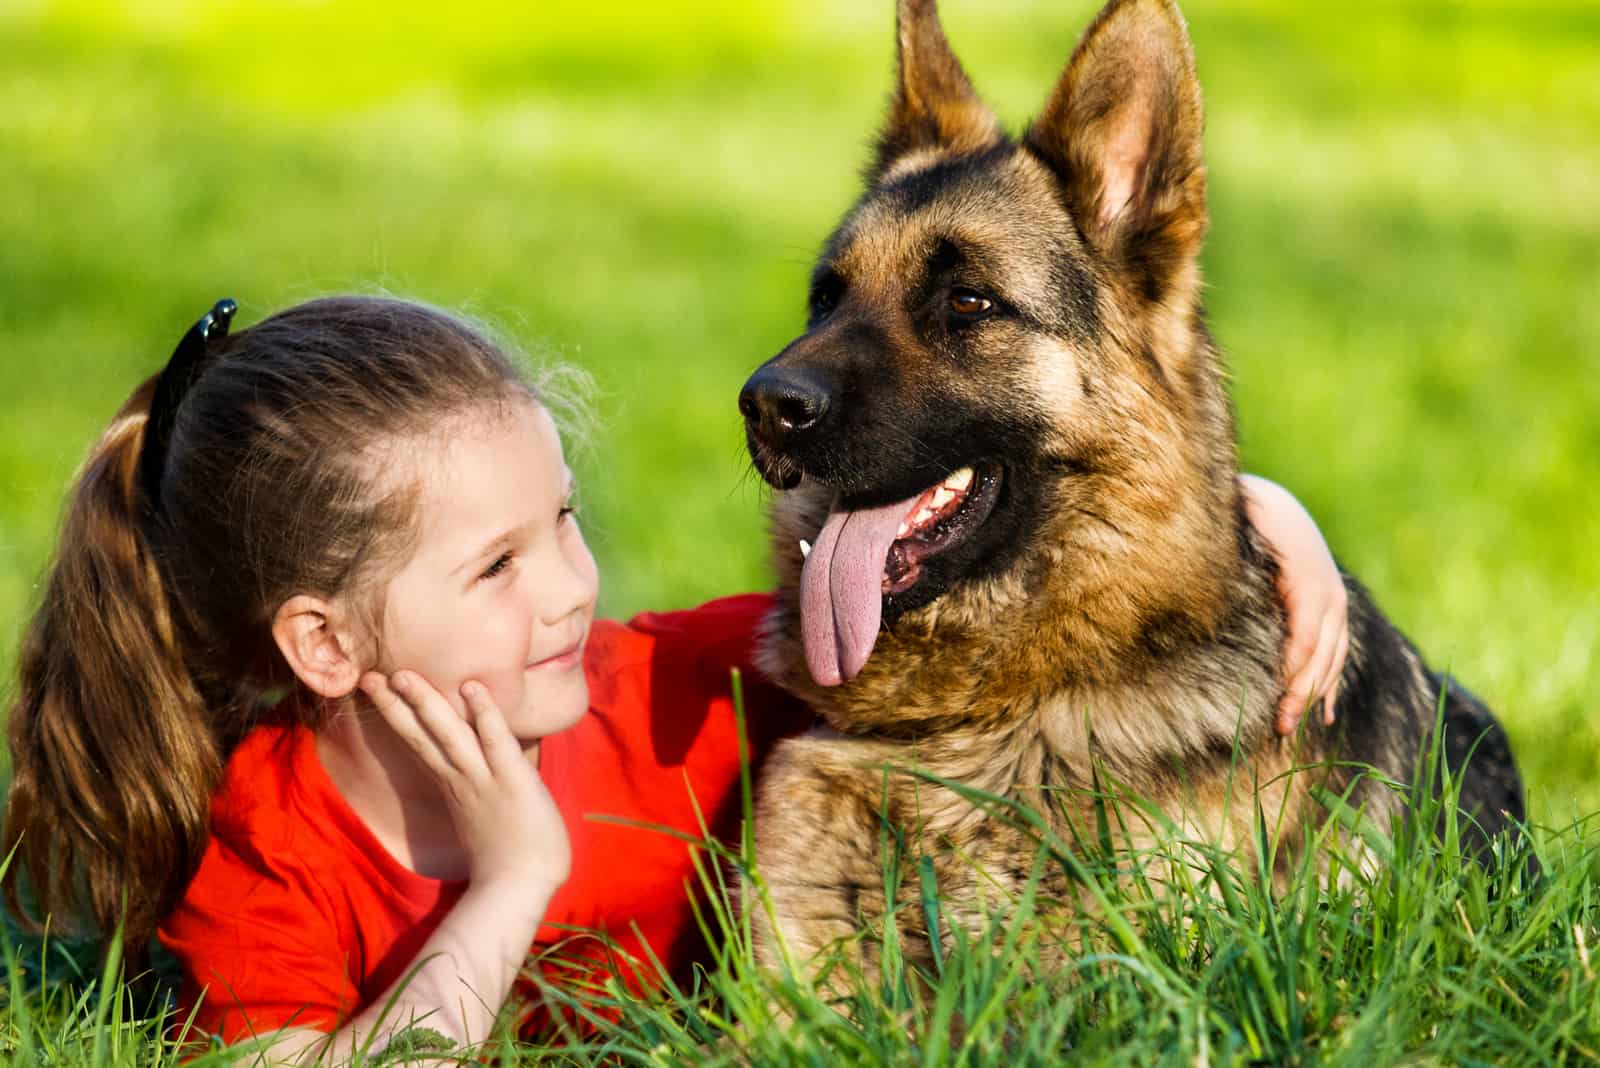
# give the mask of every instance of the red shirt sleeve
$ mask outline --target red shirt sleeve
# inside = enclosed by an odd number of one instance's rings
[[[770,682],[753,663],[761,623],[773,606],[772,594],[748,594],[719,599],[687,611],[640,614],[630,621],[627,628],[654,639],[653,678],[681,680],[691,664],[699,695],[682,702],[687,706],[713,707],[717,698],[730,692],[730,671],[739,670],[746,730],[753,763],[758,763],[776,741],[807,729],[815,722],[815,713],[805,704]],[[680,749],[695,739],[694,725],[683,721],[687,707],[677,713],[663,709],[652,717],[652,731],[659,743],[672,735]],[[670,744],[662,755],[670,763],[673,755]]]
[[[382,847],[338,793],[317,758],[314,734],[305,728],[268,725],[253,731],[232,755],[210,811],[211,840],[180,905],[163,920],[157,935],[184,968],[178,1025],[188,1021],[191,1033],[220,1036],[229,1043],[289,1027],[331,1031],[362,1009],[405,972],[422,943],[459,896],[464,884],[428,879],[401,867]]]
[[[193,1033],[220,1036],[228,1044],[287,1027],[332,1031],[358,1007],[360,996],[346,966],[346,955],[328,909],[292,854],[267,855],[255,848],[255,841],[214,837],[181,905],[161,924],[160,940],[184,967],[184,985],[179,1002],[193,1011],[186,1022]]]

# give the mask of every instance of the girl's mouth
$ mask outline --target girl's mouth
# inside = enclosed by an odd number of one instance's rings
[[[526,666],[525,671],[554,672],[563,672],[582,665],[585,643],[580,640],[545,658],[530,663]]]

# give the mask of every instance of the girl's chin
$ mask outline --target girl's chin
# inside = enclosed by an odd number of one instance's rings
[[[578,723],[588,711],[588,694],[586,682],[580,677],[576,686],[558,688],[560,692],[539,692],[531,690],[525,694],[522,705],[523,715],[510,724],[513,732],[519,739],[529,743],[569,729]]]

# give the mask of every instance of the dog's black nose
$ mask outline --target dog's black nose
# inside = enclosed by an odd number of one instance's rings
[[[780,368],[765,366],[757,370],[746,383],[739,397],[739,408],[751,429],[770,445],[779,447],[812,430],[822,423],[830,410],[832,393],[831,383],[818,373],[800,368]]]

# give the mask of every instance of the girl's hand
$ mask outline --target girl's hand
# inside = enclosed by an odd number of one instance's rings
[[[388,677],[369,671],[360,684],[385,720],[436,778],[450,811],[457,834],[469,858],[469,885],[475,889],[491,884],[518,886],[552,892],[570,875],[571,849],[560,812],[534,768],[535,754],[524,753],[485,686],[470,680],[460,691],[468,709],[464,718],[423,677],[412,671],[400,671]],[[541,895],[528,892],[530,902]]]
[[[485,687],[469,680],[462,688],[466,714],[458,712],[415,671],[400,671],[388,678],[369,671],[360,684],[387,723],[434,777],[448,806],[458,838],[469,856],[469,884],[417,951],[411,967],[355,1017],[330,1034],[289,1027],[266,1053],[273,1063],[317,1064],[366,1062],[369,1050],[384,1050],[396,1035],[418,1023],[437,1030],[457,1044],[472,1045],[487,1038],[529,951],[556,888],[566,880],[572,861],[563,819],[527,754],[515,739]],[[459,1055],[443,1054],[428,1064],[460,1063]]]
[[[1343,579],[1312,517],[1288,491],[1270,481],[1245,474],[1240,478],[1248,519],[1263,534],[1280,562],[1278,586],[1287,611],[1289,633],[1285,653],[1286,693],[1279,706],[1276,728],[1283,735],[1293,734],[1304,711],[1321,695],[1324,725],[1332,725],[1339,681],[1349,647],[1348,598]]]

